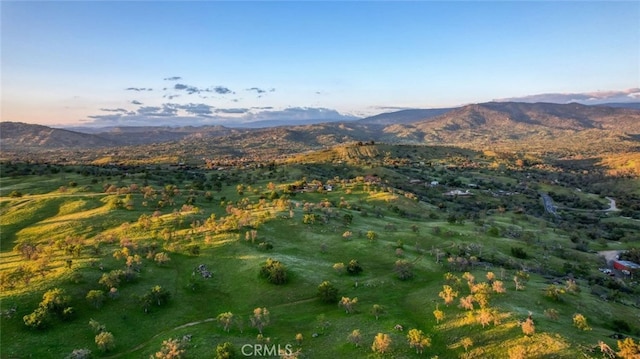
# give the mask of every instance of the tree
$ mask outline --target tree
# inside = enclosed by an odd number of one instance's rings
[[[158,252],[160,253],[156,253],[154,257],[154,260],[157,264],[162,266],[163,265],[167,263],[171,260],[168,254],[164,252]]]
[[[287,282],[287,270],[285,266],[280,261],[268,258],[261,268],[260,271],[260,275],[265,278],[271,283],[279,285]]]
[[[109,351],[115,348],[115,339],[112,333],[108,332],[99,332],[95,337],[95,342],[99,349],[104,352]]]
[[[231,324],[233,323],[233,319],[234,317],[233,313],[229,312],[223,312],[225,313],[220,313],[217,317],[218,322],[222,325],[224,330],[227,332],[229,332]]]
[[[171,292],[165,289],[158,285],[157,285],[152,288],[150,292],[155,303],[159,306],[160,306],[166,303],[171,297]]]
[[[394,266],[394,270],[397,276],[400,280],[404,280],[412,278],[414,274],[413,273],[413,265],[409,261],[402,259],[396,261]]]
[[[369,230],[366,234],[367,239],[373,242],[378,237],[376,232]]]
[[[532,336],[535,332],[535,325],[532,319],[529,316],[521,325],[523,334],[527,336]]]
[[[356,259],[351,259],[347,266],[347,273],[351,275],[356,275],[362,272],[364,270]]]
[[[460,344],[464,348],[465,352],[467,351],[469,347],[473,346],[474,342],[473,341],[470,337],[465,337],[461,339]]]
[[[591,328],[587,323],[587,318],[583,315],[579,313],[575,313],[573,317],[573,325],[580,330],[587,331],[591,330]]]
[[[335,263],[332,267],[338,274],[341,274],[345,273],[346,269],[346,267],[344,263],[340,262],[339,263]]]
[[[160,351],[156,352],[154,358],[159,359],[179,359],[183,358],[184,354],[185,354],[186,350],[183,346],[182,341],[174,338],[169,338],[171,339],[164,340],[161,347]]]
[[[559,312],[555,309],[553,308],[549,308],[544,311],[545,318],[546,317],[552,320],[558,320],[559,316]]]
[[[499,280],[496,280],[492,282],[492,290],[496,293],[505,293],[506,291],[505,287],[503,282]]]
[[[104,291],[100,290],[91,290],[87,293],[86,297],[87,301],[91,303],[96,309],[100,308],[103,304],[106,298]]]
[[[628,337],[623,340],[618,340],[617,342],[618,350],[617,355],[624,359],[636,359],[640,357],[640,344],[635,343],[632,337]]]
[[[262,334],[263,328],[270,323],[270,314],[267,308],[261,308],[259,307],[254,309],[253,314],[251,318],[251,322],[252,326],[258,329],[259,333]]]
[[[302,333],[297,333],[295,337],[296,343],[297,341],[298,345],[301,345],[302,343],[304,338]]]
[[[359,347],[361,343],[362,339],[361,334],[359,329],[354,329],[349,335],[347,338],[348,341],[353,344],[357,347]]]
[[[333,286],[331,282],[327,281],[323,281],[318,287],[318,295],[321,301],[325,303],[334,303],[338,301],[338,289]]]
[[[232,359],[236,357],[236,353],[232,343],[228,342],[223,342],[225,343],[218,344],[216,348],[216,354],[215,359]]]
[[[433,312],[434,318],[435,316],[436,322],[437,324],[445,318],[445,313],[436,306],[436,308]]]
[[[482,308],[478,313],[478,317],[477,318],[478,322],[482,325],[483,328],[490,323],[494,319],[493,314],[490,310],[486,308]]]
[[[545,295],[555,301],[560,301],[561,299],[561,295],[565,293],[564,289],[553,284],[550,285],[545,288]]]
[[[358,302],[358,298],[356,297],[352,299],[348,297],[342,297],[338,305],[344,308],[346,313],[349,314],[353,313],[355,310],[355,306]]]
[[[410,347],[416,349],[416,354],[422,354],[425,347],[431,346],[431,340],[429,337],[425,336],[422,330],[414,329],[410,329],[407,335],[408,342]]]
[[[375,317],[377,321],[379,317],[379,316],[383,314],[385,311],[384,307],[378,304],[373,304],[371,311],[371,312]]]
[[[43,298],[39,306],[45,309],[51,313],[60,314],[67,308],[70,302],[71,298],[70,296],[66,294],[64,290],[59,288],[54,288],[49,290],[43,294]]]
[[[453,290],[452,286],[445,285],[444,284],[443,289],[439,294],[439,298],[440,296],[444,301],[445,305],[447,305],[447,306],[452,303],[454,299],[458,296],[458,292]]]
[[[31,313],[27,315],[23,316],[23,321],[26,326],[36,329],[42,329],[47,327],[50,323],[51,318],[49,313],[46,309],[42,307],[38,307]]]
[[[106,326],[91,318],[89,322],[89,325],[92,329],[95,334],[106,331]]]
[[[599,350],[600,348],[601,353],[603,353],[603,357],[606,357],[610,359],[614,359],[616,356],[616,354],[611,347],[602,341],[599,341],[598,344]]]
[[[386,334],[382,333],[378,333],[375,337],[373,342],[371,348],[373,352],[382,354],[386,353],[389,349],[392,342],[390,337]]]

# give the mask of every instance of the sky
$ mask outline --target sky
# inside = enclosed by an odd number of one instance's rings
[[[530,101],[571,102],[640,101],[640,1],[587,1],[449,1],[324,1],[193,1],[183,2],[161,1],[4,1],[0,1],[1,38],[1,120],[57,126],[167,125],[232,124],[263,120],[350,119],[408,108],[439,108],[504,99]]]

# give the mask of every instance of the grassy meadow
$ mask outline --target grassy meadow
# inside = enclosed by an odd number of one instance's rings
[[[546,180],[536,189],[557,193],[560,199],[573,196],[598,208],[589,215],[624,227],[624,241],[612,241],[598,237],[577,248],[573,232],[547,213],[537,195],[525,195],[523,191],[497,198],[493,191],[474,189],[474,197],[442,195],[458,187],[445,185],[452,175],[463,188],[484,178],[479,185],[515,188],[518,181],[503,173],[472,169],[451,173],[437,168],[430,176],[444,182],[434,189],[423,185],[413,193],[406,182],[424,171],[403,172],[392,167],[344,171],[346,175],[316,176],[312,169],[291,164],[273,168],[231,169],[227,172],[173,169],[154,176],[145,171],[109,172],[98,176],[67,169],[60,172],[3,176],[0,188],[0,259],[2,324],[0,341],[1,358],[63,358],[77,349],[87,348],[95,358],[147,358],[159,352],[167,339],[178,338],[186,358],[216,358],[216,348],[227,342],[235,347],[235,357],[270,357],[253,351],[256,345],[290,347],[301,358],[554,358],[601,357],[600,341],[617,351],[615,332],[636,338],[640,331],[639,291],[637,282],[626,278],[610,279],[597,270],[605,264],[595,251],[631,248],[638,234],[634,219],[598,212],[609,203],[601,197]],[[61,288],[73,309],[70,315],[50,315],[41,328],[28,327],[23,319],[38,307],[46,291]],[[270,257],[286,267],[286,284],[273,284],[260,275],[260,268]],[[337,290],[337,298],[358,299],[349,308],[320,300],[317,287],[326,280]],[[100,348],[89,321],[97,321],[115,338],[113,348]],[[407,333],[418,328],[429,340],[422,353],[409,346]],[[268,308],[269,319],[261,331],[251,320],[255,308]],[[157,285],[168,294],[160,305],[142,300]],[[391,344],[382,353],[371,350],[376,334],[387,334]],[[124,272],[115,285],[100,283],[102,278],[117,270]],[[354,259],[361,265],[361,273],[351,274],[335,263],[347,265]],[[233,319],[226,331],[217,315],[231,311]],[[577,328],[573,318],[578,313],[587,318],[588,328]],[[536,329],[525,336],[522,324],[531,317]],[[474,214],[456,214],[456,208],[480,206]],[[443,298],[444,285],[456,293],[448,305]],[[102,291],[101,301],[86,299],[89,291]],[[471,308],[461,308],[460,298],[472,296]],[[202,267],[211,273],[210,279],[202,276]],[[399,278],[399,263],[404,266],[403,279]],[[360,339],[348,336],[359,329]],[[444,317],[437,321],[434,310]]]

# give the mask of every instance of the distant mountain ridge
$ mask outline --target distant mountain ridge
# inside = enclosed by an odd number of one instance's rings
[[[269,149],[270,153],[290,153],[327,147],[352,141],[416,144],[438,144],[478,148],[497,143],[510,144],[531,143],[552,148],[558,144],[568,143],[568,138],[584,146],[592,142],[608,141],[614,143],[624,141],[637,142],[640,137],[640,110],[599,105],[503,102],[489,102],[448,109],[417,110],[405,110],[373,116],[362,120],[316,124],[259,128],[230,128],[222,126],[143,127],[115,127],[98,130],[92,129],[85,133],[28,124],[4,122],[0,124],[3,149],[11,149],[17,152],[21,151],[43,149],[84,149],[164,143],[166,148],[175,148],[175,152],[186,152],[179,149],[202,143],[197,152],[204,156],[207,150],[224,149],[230,154],[255,153],[262,149]]]

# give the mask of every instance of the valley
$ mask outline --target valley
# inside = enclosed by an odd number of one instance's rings
[[[571,358],[632,357],[640,351],[640,272],[615,270],[600,253],[614,251],[624,260],[640,262],[640,175],[638,143],[639,110],[515,104],[481,104],[437,114],[424,121],[406,122],[406,111],[396,124],[378,116],[370,124],[350,122],[248,130],[227,130],[164,142],[101,146],[93,139],[86,145],[51,144],[22,146],[35,136],[2,136],[0,215],[1,357],[6,358],[149,358],[169,358],[172,352],[186,358],[274,357],[291,358]]]

